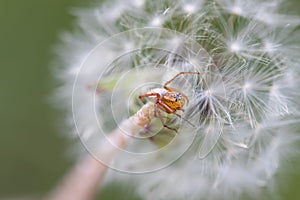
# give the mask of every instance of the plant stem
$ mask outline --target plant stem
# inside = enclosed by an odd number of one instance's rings
[[[48,200],[89,200],[94,199],[107,171],[109,163],[117,156],[121,149],[125,148],[132,137],[138,133],[140,129],[150,122],[154,115],[154,103],[147,103],[134,115],[124,121],[109,135],[108,139],[110,142],[108,147],[106,140],[100,146],[99,154],[100,152],[102,156],[100,162],[95,158],[88,154],[82,159],[79,160],[77,164],[73,167],[58,185],[45,199]],[[111,145],[112,142],[115,145]]]

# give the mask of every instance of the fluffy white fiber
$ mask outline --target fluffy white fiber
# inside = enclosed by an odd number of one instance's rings
[[[110,167],[119,171],[138,174],[130,175],[116,173],[110,178],[134,179],[135,189],[146,199],[237,199],[246,194],[257,198],[263,189],[270,188],[273,184],[274,176],[280,168],[282,159],[290,156],[294,153],[293,143],[299,139],[299,109],[300,81],[299,31],[300,17],[285,15],[280,10],[280,1],[244,0],[206,0],[112,0],[104,3],[94,3],[89,9],[77,9],[73,11],[78,17],[78,30],[64,35],[58,53],[61,58],[61,68],[56,72],[62,84],[57,95],[62,107],[67,107],[70,125],[88,151],[101,161],[101,154],[97,150],[97,145],[124,119],[136,112],[142,104],[137,97],[153,88],[160,87],[177,73],[183,71],[194,71],[205,72],[200,75],[184,75],[170,84],[188,96],[189,102],[182,116],[195,125],[196,129],[184,121],[171,115],[168,125],[178,128],[178,134],[162,127],[157,118],[139,134],[143,137],[133,141]],[[153,136],[149,139],[145,138],[147,134]]]

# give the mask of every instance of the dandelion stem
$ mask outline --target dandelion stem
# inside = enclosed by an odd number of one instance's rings
[[[110,146],[107,146],[107,141],[104,141],[100,146],[99,152],[102,156],[100,162],[92,156],[88,154],[75,165],[68,173],[61,182],[45,199],[48,200],[89,200],[94,199],[101,184],[103,182],[109,163],[117,156],[119,151],[125,147],[126,147],[132,136],[136,135],[140,129],[150,122],[154,115],[154,103],[150,102],[142,107],[136,114],[125,120],[110,134],[108,138]],[[115,145],[111,145],[112,142]]]

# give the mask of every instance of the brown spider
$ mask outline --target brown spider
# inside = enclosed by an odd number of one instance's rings
[[[188,97],[178,90],[167,86],[178,77],[181,75],[188,74],[203,74],[200,72],[180,72],[171,79],[164,84],[163,88],[156,88],[151,90],[145,94],[138,96],[141,100],[146,97],[155,97],[150,99],[155,102],[155,116],[159,118],[164,127],[165,127],[176,132],[177,132],[177,129],[168,126],[163,120],[163,118],[160,112],[160,110],[161,110],[169,114],[173,114],[188,122],[190,125],[194,127],[194,125],[186,119],[180,116],[182,115],[179,114],[175,111],[180,110],[185,111],[182,109],[184,105],[188,103]]]

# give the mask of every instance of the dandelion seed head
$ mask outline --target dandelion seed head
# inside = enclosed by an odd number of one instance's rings
[[[294,153],[293,142],[299,140],[300,94],[298,75],[300,74],[299,61],[295,41],[299,41],[299,36],[293,33],[300,22],[296,16],[289,16],[277,12],[280,7],[279,1],[239,0],[220,0],[214,1],[166,0],[162,1],[140,0],[112,0],[89,9],[78,12],[79,31],[64,35],[58,52],[61,64],[54,73],[61,85],[57,93],[58,105],[66,110],[68,124],[90,153],[101,161],[101,155],[98,151],[99,144],[124,120],[136,113],[144,105],[137,96],[152,91],[165,91],[164,84],[180,72],[204,72],[200,74],[184,74],[169,83],[169,87],[187,96],[188,101],[180,112],[181,118],[161,110],[162,117],[167,125],[178,129],[178,135],[163,126],[159,117],[155,117],[139,133],[142,139],[132,141],[109,166],[116,170],[109,171],[108,179],[121,179],[132,180],[132,176],[114,172],[141,173],[133,178],[136,189],[145,199],[197,199],[201,198],[220,199],[241,199],[244,194],[255,195],[256,199],[261,198],[261,191],[272,186],[275,174],[280,172],[282,160]],[[156,101],[157,96],[144,99]],[[179,184],[174,192],[174,182]]]
[[[245,94],[249,92],[251,90],[252,86],[253,85],[249,82],[245,82],[243,86],[242,87],[243,91]]]
[[[196,5],[190,4],[192,3],[188,3],[183,5],[183,9],[186,13],[191,14],[195,13],[196,11]]]
[[[214,92],[210,89],[208,89],[204,91],[204,95],[207,97],[211,97],[212,96],[212,92]]]
[[[237,5],[234,5],[231,9],[232,13],[239,15],[242,15],[243,11],[241,7]]]
[[[163,19],[160,17],[158,16],[156,16],[151,20],[150,25],[156,27],[161,27],[163,22]]]
[[[230,44],[230,50],[233,52],[238,53],[240,50],[241,52],[242,46],[239,42],[234,42]]]

